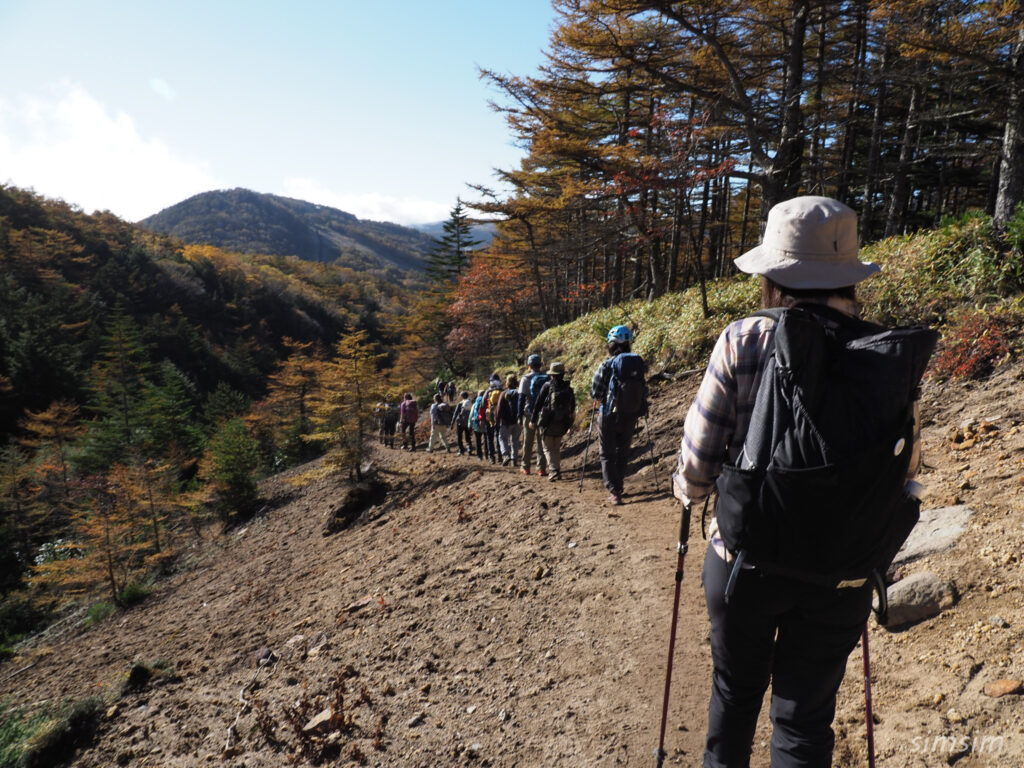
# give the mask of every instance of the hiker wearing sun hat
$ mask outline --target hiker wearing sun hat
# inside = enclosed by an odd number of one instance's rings
[[[699,390],[687,414],[672,490],[685,506],[707,499],[718,482],[719,498],[707,534],[709,544],[702,578],[710,617],[713,676],[703,768],[731,768],[749,765],[755,728],[765,689],[772,684],[772,720],[771,761],[773,768],[813,768],[831,765],[834,736],[831,729],[837,692],[849,655],[859,641],[871,608],[871,584],[862,579],[825,586],[773,568],[774,563],[754,557],[756,568],[743,561],[747,551],[736,547],[732,519],[722,516],[743,504],[757,516],[765,498],[757,495],[739,500],[728,494],[739,486],[723,482],[755,467],[747,453],[762,433],[773,434],[774,424],[762,425],[766,398],[756,399],[763,380],[766,394],[775,392],[775,371],[786,364],[776,361],[776,334],[790,313],[797,312],[821,334],[850,327],[885,330],[860,321],[854,285],[880,270],[876,265],[858,260],[856,213],[840,202],[826,197],[802,196],[780,203],[770,210],[761,244],[734,260],[739,270],[761,276],[763,310],[782,308],[787,312],[743,318],[728,325],[718,339]],[[906,474],[912,477],[921,459],[915,420],[911,444],[901,460],[907,461]],[[790,402],[779,398],[772,406],[792,423],[796,416]],[[832,511],[827,503],[811,511],[825,517]],[[799,557],[811,560],[816,553],[805,550]],[[787,514],[798,517],[797,508],[787,508]]]

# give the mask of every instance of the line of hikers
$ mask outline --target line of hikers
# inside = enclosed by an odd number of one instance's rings
[[[474,394],[462,390],[459,401],[452,406],[444,399],[454,388],[454,383],[439,379],[429,412],[430,433],[425,450],[452,450],[447,431],[455,430],[458,455],[476,455],[478,459],[515,467],[524,475],[536,474],[554,481],[561,479],[561,446],[563,437],[575,427],[576,397],[563,363],[555,361],[545,370],[540,354],[529,355],[526,370],[520,378],[510,372],[503,381],[497,371],[490,376],[488,387]],[[631,351],[632,330],[620,324],[609,331],[607,339],[608,358],[599,366],[593,377],[590,393],[597,422],[602,474],[611,505],[621,504],[626,468],[637,419],[647,413],[646,365],[641,357]],[[377,404],[381,443],[394,448],[396,428],[401,428],[401,449],[416,451],[415,431],[420,412],[412,394],[407,392],[398,408],[389,403]]]
[[[879,621],[885,621],[886,569],[918,519],[920,490],[913,479],[920,465],[919,384],[938,337],[926,328],[887,329],[860,319],[855,286],[881,269],[858,258],[856,213],[830,197],[802,196],[777,204],[769,211],[761,244],[734,261],[740,271],[761,276],[762,310],[729,324],[720,335],[685,421],[673,484],[674,495],[683,502],[673,614],[657,764],[662,766],[679,600],[692,508],[716,496],[708,526],[702,580],[709,617],[713,668],[705,748],[700,764],[705,768],[749,768],[756,727],[766,690],[771,686],[772,768],[827,768],[833,763],[835,699],[851,652],[863,638],[869,767],[875,765],[866,624],[877,589]],[[544,373],[540,355],[533,354],[522,378],[492,376],[489,387],[472,397],[466,391],[452,412],[439,391],[431,408],[429,450],[439,443],[450,451],[444,430],[455,427],[459,451],[511,465],[530,475],[535,451],[538,474],[559,479],[561,438],[573,425],[575,400],[562,363],[554,362]],[[603,479],[612,504],[621,503],[623,476],[638,417],[647,414],[646,365],[630,350],[631,330],[619,325],[608,333],[608,357],[594,374],[591,390],[599,439]],[[398,413],[409,450],[415,449],[416,403],[408,393]],[[394,424],[384,420],[382,439],[394,446]]]

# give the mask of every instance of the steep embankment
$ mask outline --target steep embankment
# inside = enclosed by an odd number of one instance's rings
[[[337,764],[432,766],[472,764],[506,766],[648,764],[656,747],[672,597],[678,506],[667,497],[668,470],[697,379],[655,386],[657,478],[639,439],[625,507],[605,508],[593,450],[582,494],[576,483],[584,435],[571,436],[564,465],[569,479],[556,483],[453,454],[380,450],[377,461],[392,493],[361,522],[330,537],[320,535],[324,515],[339,505],[345,484],[327,477],[296,491],[284,475],[266,484],[273,508],[246,527],[196,548],[193,567],[173,577],[145,604],[85,631],[78,626],[42,639],[1,669],[0,699],[32,704],[99,693],[109,705],[94,746],[77,756],[75,766],[198,766],[214,762],[237,766],[280,766],[304,748],[299,764],[311,763],[318,752],[341,751]],[[965,501],[976,513],[955,549],[906,566],[907,574],[928,569],[954,581],[961,599],[942,615],[896,634],[871,625],[879,765],[894,768],[946,764],[953,738],[976,747],[958,766],[1006,765],[1023,747],[1020,697],[987,698],[980,690],[989,681],[1023,675],[1018,629],[1024,622],[1021,588],[1021,421],[1020,368],[981,384],[928,385],[924,403],[929,507]],[[706,619],[698,579],[703,551],[696,519],[684,586],[668,739],[669,765],[691,766],[699,763],[710,674]],[[861,659],[855,651],[839,698],[837,765],[865,765]],[[999,428],[968,449],[952,450],[949,431],[967,419],[986,419]],[[247,696],[256,706],[238,719],[238,739],[225,754],[229,728],[239,711],[239,692],[257,674],[256,656],[270,648],[279,660],[263,669]],[[157,667],[155,676],[131,690],[121,688],[133,660]],[[767,765],[768,724],[764,715],[755,742],[755,765]],[[327,722],[305,733],[302,728],[324,709]]]

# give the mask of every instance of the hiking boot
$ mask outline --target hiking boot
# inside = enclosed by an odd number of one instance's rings
[[[511,462],[511,458],[507,457],[502,460],[502,465],[504,466],[508,466]]]
[[[549,481],[553,482],[561,479],[561,475],[560,472],[556,471],[550,475],[549,480]]]
[[[608,503],[613,506],[618,506],[622,504],[621,497],[620,495],[614,493],[610,493],[607,500]]]
[[[531,474],[530,470],[526,468],[521,468],[519,472],[523,475],[527,475],[527,476]]]
[[[547,471],[543,469],[539,469],[537,473],[538,475],[542,477],[547,475]]]

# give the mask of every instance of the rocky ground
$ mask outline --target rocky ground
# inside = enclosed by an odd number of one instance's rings
[[[242,528],[197,542],[182,567],[143,604],[87,629],[72,620],[39,638],[0,668],[0,701],[31,705],[101,695],[105,712],[94,745],[76,754],[76,766],[312,765],[453,766],[653,765],[658,738],[675,573],[679,507],[668,495],[668,475],[696,379],[655,386],[653,435],[658,466],[641,438],[623,507],[607,507],[592,450],[582,493],[578,489],[584,434],[570,435],[560,483],[454,454],[377,450],[375,461],[389,494],[354,526],[323,536],[324,518],[339,507],[347,485],[309,465],[267,482],[268,510]],[[1024,678],[1019,631],[1024,622],[1022,557],[1024,408],[1020,369],[1014,367],[983,383],[927,385],[924,403],[927,508],[965,505],[972,513],[952,548],[902,564],[901,578],[929,572],[943,588],[936,616],[895,631],[870,625],[878,766],[1014,765],[1024,753],[1024,703],[1016,693],[995,697],[992,682]],[[696,519],[685,576],[667,737],[668,765],[699,766],[710,677],[707,621],[698,579],[703,548]],[[860,650],[852,654],[836,720],[838,766],[867,765]],[[766,766],[770,725],[763,716],[756,740],[754,766]]]

